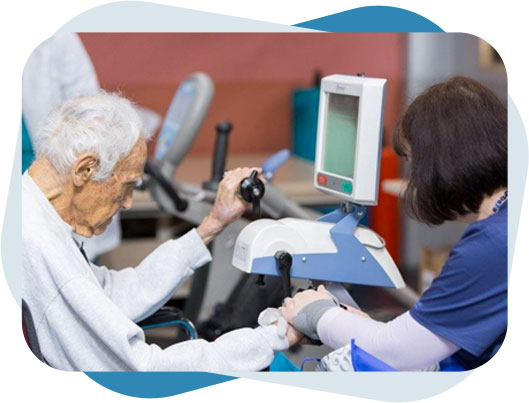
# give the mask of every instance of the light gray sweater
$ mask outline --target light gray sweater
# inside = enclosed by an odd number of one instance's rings
[[[270,365],[275,352],[288,348],[288,341],[275,325],[262,326],[256,329],[244,328],[229,333],[210,343],[203,340],[193,340],[175,344],[164,350],[155,345],[146,344],[144,333],[135,323],[151,315],[167,302],[181,284],[199,267],[210,261],[211,256],[196,231],[192,230],[177,240],[167,241],[148,256],[136,267],[117,271],[87,263],[74,240],[72,228],[63,221],[26,171],[22,178],[22,204],[23,276],[22,295],[31,310],[41,351],[47,362],[55,368],[66,370],[97,371],[255,371]]]

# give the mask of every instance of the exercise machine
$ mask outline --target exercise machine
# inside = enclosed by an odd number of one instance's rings
[[[357,306],[341,283],[397,288],[405,287],[401,274],[385,247],[384,240],[373,231],[358,224],[366,212],[366,208],[377,204],[386,79],[357,76],[331,75],[323,79],[321,83],[316,156],[314,175],[314,185],[316,189],[337,197],[342,203],[340,208],[314,221],[301,218],[263,219],[252,222],[241,231],[236,242],[232,262],[235,267],[245,272],[262,276],[277,276],[284,279],[285,289],[290,290],[290,278],[300,278],[328,284],[327,288],[343,303]]]

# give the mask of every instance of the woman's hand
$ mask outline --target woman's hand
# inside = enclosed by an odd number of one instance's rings
[[[305,342],[310,339],[315,340],[319,339],[317,328],[320,318],[329,310],[338,307],[346,309],[349,313],[365,317],[369,317],[367,314],[353,307],[338,303],[332,295],[327,291],[322,284],[315,290],[308,290],[298,293],[292,298],[285,298],[282,306],[278,310],[285,320],[300,333],[308,337]],[[303,339],[297,341],[303,343]]]
[[[227,226],[241,216],[245,211],[249,204],[241,198],[239,194],[239,188],[241,181],[245,178],[250,176],[253,170],[257,170],[261,174],[261,168],[238,168],[227,172],[223,179],[219,184],[215,202],[209,215],[205,218],[196,230],[206,245]]]
[[[294,297],[290,298],[285,298],[282,305],[279,310],[282,315],[286,319],[288,323],[293,324],[293,319],[299,312],[302,308],[311,303],[318,300],[323,299],[327,299],[333,301],[332,295],[326,291],[325,286],[321,285],[315,290],[308,290],[297,293]]]

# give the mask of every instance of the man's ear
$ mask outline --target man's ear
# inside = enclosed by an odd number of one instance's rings
[[[72,178],[75,186],[81,186],[85,184],[91,180],[94,176],[99,165],[99,161],[97,155],[90,153],[86,153],[79,156],[73,167]]]

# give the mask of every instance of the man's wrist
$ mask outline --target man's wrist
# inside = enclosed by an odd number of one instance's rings
[[[224,226],[219,220],[212,216],[208,214],[203,220],[197,229],[197,232],[205,244],[207,244],[213,240],[224,228]]]

